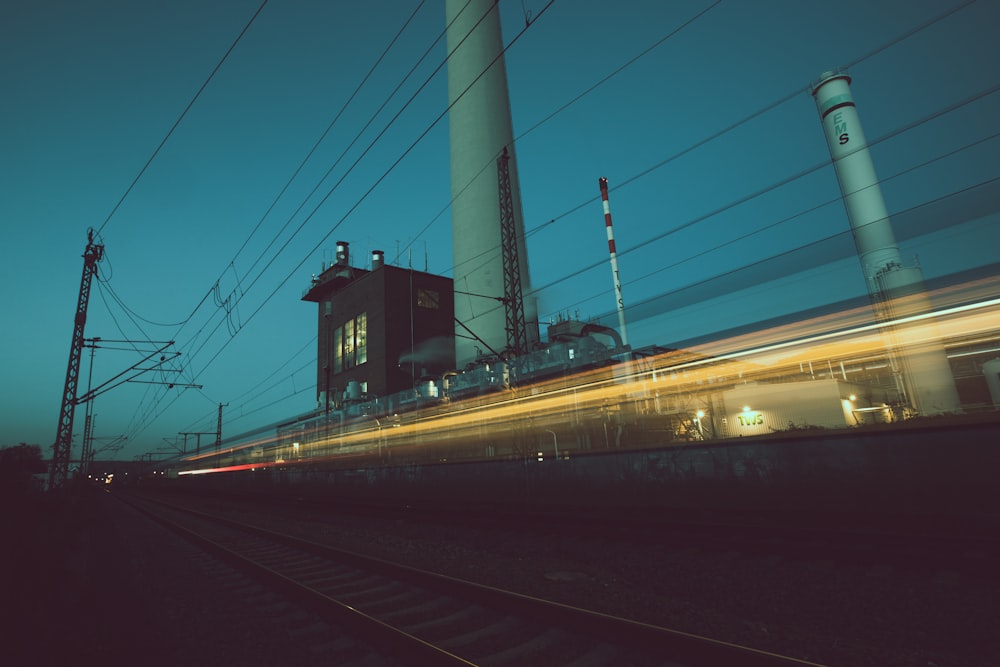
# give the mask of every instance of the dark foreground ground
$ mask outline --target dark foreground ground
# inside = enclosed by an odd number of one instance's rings
[[[0,625],[0,664],[11,666],[102,665],[220,665],[301,665],[330,664],[321,653],[323,642],[332,640],[328,629],[312,627],[316,621],[215,562],[164,529],[136,515],[99,489],[77,489],[61,499],[42,496],[5,500],[2,518],[3,540],[0,581],[3,589]]]
[[[663,545],[649,549],[630,544],[558,541],[478,530],[461,531],[407,522],[380,527],[367,519],[345,522],[335,529],[303,519],[301,529],[317,539],[325,536],[348,548],[528,594],[545,597],[831,665],[854,667],[986,667],[1000,663],[1000,589],[995,578],[972,579],[959,572],[941,571],[917,577],[905,574],[905,562],[845,567],[834,559],[797,561],[776,556],[750,557],[743,553]],[[270,594],[122,504],[101,489],[89,486],[58,498],[43,495],[2,499],[2,617],[0,621],[0,665],[330,665],[345,641],[337,630]],[[274,519],[284,531],[297,529],[287,512],[274,511]]]

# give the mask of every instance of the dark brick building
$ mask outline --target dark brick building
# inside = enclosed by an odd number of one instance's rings
[[[347,242],[337,242],[337,261],[315,278],[302,300],[318,303],[317,396],[319,407],[329,397],[331,407],[340,404],[345,397],[382,397],[413,388],[416,380],[425,375],[439,375],[455,366],[453,279],[415,270],[384,264],[382,251],[373,251],[371,270],[351,267]]]

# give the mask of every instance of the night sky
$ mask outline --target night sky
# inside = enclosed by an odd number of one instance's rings
[[[4,96],[0,114],[0,211],[6,250],[1,286],[5,314],[0,332],[0,444],[39,443],[48,457],[56,431],[88,228],[97,230],[106,252],[92,290],[86,336],[135,341],[176,341],[169,372],[144,374],[140,380],[202,385],[203,389],[129,383],[102,395],[95,403],[97,450],[113,436],[129,436],[117,459],[170,451],[180,431],[214,431],[217,405],[225,402],[225,433],[232,436],[312,409],[315,403],[315,305],[299,300],[340,239],[350,243],[355,265],[365,266],[372,249],[383,249],[388,262],[451,276],[448,143],[443,2],[266,2],[253,1],[39,2],[7,4],[0,14],[0,59]],[[531,275],[543,323],[563,313],[617,323],[598,180],[607,176],[632,345],[671,345],[753,322],[864,295],[864,284],[809,85],[824,71],[849,65],[855,98],[904,259],[919,262],[928,280],[994,264],[1000,235],[1000,147],[995,130],[1000,111],[1000,5],[992,2],[885,1],[725,3],[648,0],[625,2],[504,0],[501,5],[507,62]],[[139,361],[149,342],[98,349],[92,376],[97,385]],[[367,75],[412,14],[412,20],[367,79]],[[80,394],[86,386],[90,350],[85,351]],[[82,407],[74,431],[83,433]]]

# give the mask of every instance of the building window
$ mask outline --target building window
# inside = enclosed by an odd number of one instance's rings
[[[356,341],[355,347],[356,355],[356,363],[359,365],[367,362],[367,317],[366,313],[362,313],[356,319],[355,329]]]
[[[420,288],[417,288],[417,306],[419,307],[436,310],[440,308],[440,296],[438,291]]]
[[[355,354],[355,320],[350,320],[343,325],[343,349],[344,369],[347,370],[356,366],[354,352]]]
[[[333,330],[333,373],[337,374],[343,372],[367,361],[367,313],[363,313]]]
[[[333,370],[334,374],[340,374],[343,370],[342,337],[343,330],[340,326],[334,330],[333,351],[334,357]]]

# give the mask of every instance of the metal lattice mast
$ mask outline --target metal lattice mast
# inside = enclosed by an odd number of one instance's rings
[[[505,324],[508,349],[511,354],[519,356],[528,352],[528,340],[522,292],[518,244],[510,180],[508,151],[505,146],[502,154],[497,160],[501,234],[501,247],[504,283],[504,300],[506,316]]]
[[[72,445],[72,431],[76,404],[81,356],[84,340],[84,333],[91,286],[97,263],[102,259],[104,246],[93,242],[93,229],[88,231],[88,242],[83,256],[84,262],[68,365],[64,388],[56,438],[53,448],[53,454],[49,480],[49,489],[57,489],[64,485],[67,477]]]

